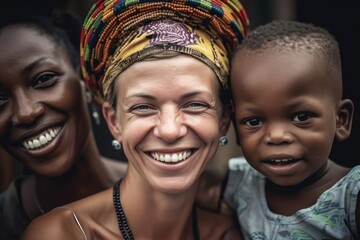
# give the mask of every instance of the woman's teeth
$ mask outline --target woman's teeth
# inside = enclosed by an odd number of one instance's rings
[[[57,128],[50,129],[44,132],[36,137],[32,139],[27,140],[23,142],[23,146],[28,150],[32,150],[40,148],[48,144],[57,136],[60,131],[61,127],[55,127]]]
[[[191,155],[191,151],[185,151],[183,152],[170,154],[156,153],[151,153],[151,155],[155,160],[163,162],[172,162],[174,163],[182,161],[186,159]]]

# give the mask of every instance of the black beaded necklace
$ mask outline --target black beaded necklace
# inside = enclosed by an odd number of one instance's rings
[[[120,185],[121,179],[114,184],[113,189],[113,202],[115,209],[118,221],[119,228],[121,233],[125,240],[135,240],[135,238],[127,222],[126,217],[121,204],[120,197]],[[197,219],[196,208],[194,205],[192,213],[192,217],[193,227],[192,225],[193,235],[195,240],[200,240],[200,236],[198,228]]]

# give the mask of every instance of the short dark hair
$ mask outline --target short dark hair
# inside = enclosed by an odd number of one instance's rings
[[[266,51],[284,52],[289,51],[298,51],[307,52],[311,54],[317,54],[329,63],[331,63],[329,67],[339,74],[341,74],[341,67],[340,52],[338,43],[334,36],[325,29],[310,23],[306,23],[297,21],[283,20],[274,20],[274,21],[258,27],[253,30],[249,34],[240,45],[235,54],[235,55],[241,52],[241,54],[247,54],[262,53]]]
[[[78,20],[74,17],[67,13],[55,12],[50,16],[38,15],[34,15],[10,16],[1,19],[0,24],[0,31],[6,27],[11,26],[21,26],[28,27],[34,29],[40,33],[45,35],[57,45],[63,47],[64,51],[65,50],[74,69],[78,69],[80,64],[79,53],[79,42],[80,36],[81,26]]]

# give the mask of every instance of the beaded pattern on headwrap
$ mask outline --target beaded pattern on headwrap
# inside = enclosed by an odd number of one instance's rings
[[[162,19],[171,19],[179,22],[183,22],[187,25],[205,31],[211,36],[215,36],[220,39],[230,55],[237,45],[247,33],[247,28],[249,23],[245,11],[240,3],[235,0],[214,0],[210,1],[198,0],[158,1],[150,0],[100,0],[95,3],[89,12],[84,23],[81,35],[81,64],[83,76],[91,90],[100,101],[104,99],[103,84],[105,67],[108,67],[113,58],[112,54],[127,41],[129,41],[129,36],[140,27],[151,21]],[[226,79],[218,79],[222,81],[224,87],[226,85]]]
[[[188,54],[206,63],[214,72],[225,88],[226,82],[229,71],[229,61],[227,52],[221,41],[210,36],[206,32],[197,30],[181,22],[175,21],[167,19],[150,22],[141,27],[137,31],[133,31],[123,43],[115,51],[112,57],[109,57],[109,63],[106,68],[102,82],[102,89],[107,101],[113,102],[113,93],[114,81],[127,67],[135,62],[150,56],[169,51]]]

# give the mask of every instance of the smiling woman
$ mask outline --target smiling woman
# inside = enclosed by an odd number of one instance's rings
[[[22,162],[27,170],[25,174],[17,177],[5,192],[0,195],[0,238],[4,240],[9,239],[18,239],[32,219],[58,206],[74,201],[110,187],[125,172],[126,166],[106,160],[99,155],[91,128],[90,120],[86,104],[85,89],[78,71],[79,60],[77,53],[63,30],[56,25],[54,21],[68,19],[67,14],[55,19],[36,17],[29,17],[10,19],[6,22],[1,20],[0,36],[0,144],[13,158]]]
[[[194,183],[217,149],[219,137],[226,133],[228,123],[218,94],[221,86],[217,83],[215,73],[203,62],[187,55],[181,54],[170,58],[151,61],[141,61],[133,64],[119,76],[116,93],[117,99],[117,107],[115,111],[109,103],[104,103],[104,111],[109,127],[115,138],[121,140],[124,150],[129,158],[133,159],[131,166],[135,168],[137,174],[146,177],[148,182],[160,191],[166,191],[166,189],[187,189]],[[133,175],[133,170],[128,173]]]
[[[81,39],[81,67],[87,84],[98,101],[102,102],[102,110],[110,131],[116,140],[120,141],[128,162],[128,170],[122,180],[109,189],[100,193],[57,209],[33,221],[25,233],[23,239],[145,239],[241,239],[235,220],[228,216],[217,214],[198,208],[195,203],[200,177],[217,150],[221,137],[225,135],[230,124],[229,97],[227,84],[229,72],[229,58],[238,43],[247,32],[247,21],[246,14],[239,1],[108,1],[97,1],[91,9],[84,23]]]

